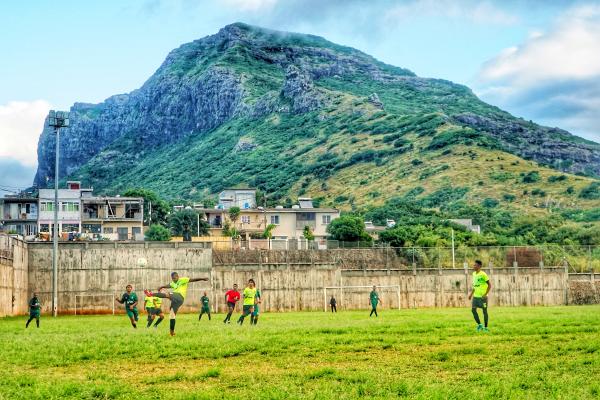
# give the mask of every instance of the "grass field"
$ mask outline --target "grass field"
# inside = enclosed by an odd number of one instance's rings
[[[600,398],[600,306],[573,307],[492,308],[489,334],[476,334],[469,309],[382,310],[379,318],[369,318],[366,312],[264,314],[257,326],[222,325],[222,314],[199,324],[196,315],[180,315],[175,338],[168,337],[168,320],[158,330],[132,329],[125,316],[42,317],[42,328],[24,329],[25,317],[0,319],[0,370],[0,399],[74,398],[106,399],[305,398],[331,399],[378,398],[465,399],[496,398]]]

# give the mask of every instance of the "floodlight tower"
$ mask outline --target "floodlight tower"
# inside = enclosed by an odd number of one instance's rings
[[[55,177],[54,181],[55,185],[54,202],[53,245],[52,278],[52,312],[54,317],[57,317],[58,301],[58,209],[59,205],[58,202],[59,160],[60,128],[69,128],[69,112],[56,111],[50,110],[48,118],[48,126],[54,128],[56,137],[55,152]]]

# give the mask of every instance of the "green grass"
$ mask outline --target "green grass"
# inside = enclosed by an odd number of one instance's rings
[[[0,319],[0,367],[3,372],[0,384],[0,399],[39,399],[56,398],[111,399],[296,398],[349,399],[366,397],[377,398],[463,399],[496,398],[596,398],[600,396],[600,385],[595,378],[600,371],[600,306],[577,307],[491,308],[491,334],[477,334],[468,308],[458,309],[383,310],[378,319],[368,317],[368,312],[264,314],[257,326],[222,325],[220,316],[198,323],[196,315],[181,315],[178,320],[177,337],[167,336],[168,322],[157,330],[131,329],[125,316],[43,317],[41,329],[24,329],[25,317]]]

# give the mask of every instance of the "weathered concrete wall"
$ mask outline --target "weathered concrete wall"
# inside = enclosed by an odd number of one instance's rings
[[[144,288],[154,288],[170,283],[170,272],[177,271],[181,276],[200,277],[209,277],[212,263],[209,245],[201,243],[124,243],[97,242],[93,243],[60,243],[59,248],[59,279],[58,297],[59,313],[74,313],[76,297],[78,312],[111,312],[114,304],[118,311],[123,311],[123,306],[113,301],[114,297],[123,293],[127,284],[132,284],[142,301]],[[52,244],[40,243],[29,243],[29,293],[36,291],[40,296],[43,307],[42,312],[51,312],[52,270]],[[182,311],[196,309],[199,304],[200,292],[211,286],[206,282],[200,282],[189,285],[188,298]],[[148,262],[143,266],[138,263],[139,258],[145,258]]]
[[[0,235],[0,316],[23,314],[28,311],[28,269],[27,244],[19,240],[10,237],[6,235]]]

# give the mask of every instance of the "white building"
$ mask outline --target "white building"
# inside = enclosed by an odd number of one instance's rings
[[[68,181],[66,189],[58,189],[58,229],[59,235],[66,234],[70,232],[81,232],[81,195],[82,191],[91,191],[91,189],[81,189],[80,182]],[[38,201],[38,231],[53,234],[54,224],[54,208],[55,210],[54,197],[55,193],[54,189],[40,189]]]

